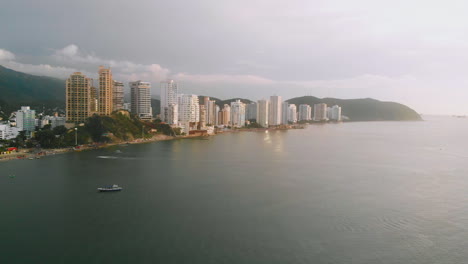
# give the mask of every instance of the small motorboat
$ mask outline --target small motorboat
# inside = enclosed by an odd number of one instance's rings
[[[119,185],[113,184],[115,185],[109,186],[98,188],[96,189],[100,192],[111,192],[120,191],[124,188],[117,186]]]

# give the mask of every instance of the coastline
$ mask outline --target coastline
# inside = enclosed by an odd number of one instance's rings
[[[88,151],[120,145],[141,144],[180,139],[189,139],[210,137],[218,134],[242,132],[255,132],[274,131],[276,130],[281,131],[293,129],[301,129],[304,127],[284,127],[280,128],[274,127],[268,128],[241,128],[237,129],[221,130],[212,135],[192,135],[178,136],[156,135],[147,139],[136,139],[132,141],[123,141],[108,143],[96,143],[85,145],[80,145],[79,150],[72,147],[55,149],[42,149],[38,150],[33,148],[27,149],[22,149],[17,152],[0,156],[0,162],[5,162],[15,160],[23,160],[40,159],[45,157],[77,151]]]

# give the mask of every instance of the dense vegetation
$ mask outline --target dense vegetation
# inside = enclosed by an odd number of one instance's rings
[[[68,129],[63,126],[56,127],[52,130],[49,124],[37,131],[36,131],[33,138],[28,140],[22,132],[15,140],[0,142],[3,146],[0,150],[9,147],[26,147],[30,148],[34,147],[47,148],[62,148],[75,146],[75,139],[78,145],[96,143],[121,142],[127,142],[136,139],[149,138],[156,134],[161,134],[171,136],[181,135],[180,129],[174,129],[168,125],[160,122],[160,120],[156,120],[152,122],[148,122],[142,121],[125,111],[114,112],[111,116],[103,116],[95,115],[87,119],[83,126],[78,126],[76,132],[74,128]]]
[[[350,121],[402,121],[421,120],[420,115],[412,109],[404,105],[393,102],[384,102],[369,98],[363,99],[345,99],[325,98],[321,99],[313,96],[304,96],[286,100],[291,104],[296,104],[297,108],[301,104],[307,104],[312,106],[319,103],[325,103],[329,106],[338,105],[342,107],[342,115],[348,117]]]
[[[11,112],[18,110],[23,105],[27,105],[32,107],[32,109],[44,109],[47,111],[52,112],[64,107],[65,95],[65,81],[49,77],[38,76],[22,73],[0,66],[0,117],[7,118]]]

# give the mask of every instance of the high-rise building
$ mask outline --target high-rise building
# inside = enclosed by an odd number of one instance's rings
[[[257,123],[263,127],[268,127],[269,123],[268,124],[269,114],[269,101],[267,100],[259,100],[257,103]]]
[[[272,96],[270,97],[269,114],[269,120],[268,122],[270,126],[276,126],[281,124],[282,118],[282,100],[281,96]]]
[[[249,104],[246,104],[246,120],[257,120],[257,103],[253,102]]]
[[[284,102],[282,103],[281,120],[281,124],[285,125],[288,124],[289,114],[289,104],[288,102]]]
[[[187,133],[191,130],[197,128],[200,118],[199,105],[199,100],[197,95],[185,94],[178,94],[178,101],[179,111],[178,115],[179,119],[179,123],[185,133]]]
[[[177,104],[170,104],[167,108],[167,112],[166,110],[167,116],[167,123],[171,125],[177,125],[178,123],[178,111],[179,105]]]
[[[206,127],[206,109],[204,104],[200,104],[199,107],[199,129],[204,129],[202,128]]]
[[[92,80],[79,72],[74,72],[66,81],[66,122],[79,123],[84,122],[88,117],[92,115],[92,111],[91,106],[93,106],[93,102],[91,99],[91,86]]]
[[[210,100],[210,97],[204,97],[204,103],[206,111],[206,124],[212,125],[216,125],[216,115],[217,117],[216,109],[216,105],[215,100]]]
[[[110,68],[107,69],[100,65],[98,73],[99,75],[99,105],[98,107],[100,115],[110,115],[113,110],[113,98],[114,84],[112,76],[112,73]]]
[[[214,125],[216,126],[220,124],[219,121],[219,117],[218,113],[220,112],[220,108],[219,106],[215,104],[215,120]]]
[[[170,119],[169,121],[169,112],[168,114],[169,109],[169,105],[174,104],[178,104],[178,88],[177,83],[173,80],[167,80],[160,83],[161,92],[160,111],[161,121],[169,123],[173,123]],[[177,122],[174,123],[175,125]],[[179,109],[180,111],[180,106]]]
[[[288,123],[296,123],[297,121],[297,108],[295,104],[290,104],[288,108]]]
[[[301,104],[300,106],[299,104],[299,108],[298,119],[300,121],[310,121],[312,118],[311,110],[311,106],[310,106],[306,104]]]
[[[92,86],[91,85],[90,92],[90,100],[89,98],[90,110],[91,114],[89,115],[95,114],[93,113],[98,113],[99,109],[98,108],[99,103],[98,98],[98,91],[96,87]],[[91,80],[91,84],[93,82],[92,78]]]
[[[124,99],[124,85],[122,82],[114,81],[113,90],[113,111],[123,109]]]
[[[325,103],[321,103],[319,104],[315,104],[314,107],[314,116],[313,120],[316,121],[326,121],[327,119],[327,106]]]
[[[239,128],[245,126],[245,104],[240,101],[241,100],[236,100],[235,102],[231,102],[231,123],[233,127],[237,127]]]
[[[151,94],[151,84],[148,82],[138,81],[134,82],[130,82],[129,84],[131,91],[131,112],[136,115],[141,119],[152,119]]]
[[[230,125],[231,117],[231,108],[228,104],[224,104],[224,106],[222,110],[221,109],[222,115],[222,122],[221,124],[225,126],[229,126]]]
[[[35,130],[35,110],[31,110],[29,106],[22,106],[21,109],[16,112],[16,127],[17,125],[19,131],[24,131],[26,132],[26,136],[30,137],[32,132],[36,131]]]
[[[342,110],[340,106],[336,105],[335,104],[332,108],[331,106],[331,114],[330,119],[336,121],[340,121],[342,120],[341,113]]]

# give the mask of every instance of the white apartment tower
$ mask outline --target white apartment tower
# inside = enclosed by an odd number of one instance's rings
[[[151,94],[151,84],[148,82],[144,82],[139,80],[139,81],[129,83],[131,91],[131,112],[136,115],[141,119],[152,119]]]
[[[288,122],[295,123],[297,122],[297,108],[295,104],[290,104],[288,107]]]
[[[336,105],[335,104],[332,108],[331,106],[331,114],[330,119],[336,121],[340,121],[342,120],[341,113],[342,110],[340,106]]]
[[[170,124],[173,124],[173,120],[169,120],[169,105],[174,104],[178,104],[178,88],[177,83],[173,80],[167,80],[160,83],[161,92],[160,111],[161,120]],[[178,118],[177,116],[176,121]]]
[[[268,122],[269,116],[269,101],[267,100],[259,100],[257,103],[257,123],[263,127],[265,127],[267,128],[269,124]]]
[[[270,97],[269,114],[269,122],[268,122],[270,126],[274,126],[281,125],[282,117],[282,100],[281,96],[272,96]]]
[[[311,106],[310,106],[306,104],[301,104],[300,106],[299,104],[299,108],[298,119],[300,121],[308,121],[312,119],[311,110]]]
[[[16,124],[18,128],[19,131],[26,131],[31,132],[35,131],[35,110],[31,110],[29,106],[22,106],[21,109],[16,112]]]
[[[231,123],[233,127],[237,127],[239,128],[245,126],[245,104],[240,101],[241,100],[236,100],[235,102],[231,102]]]
[[[200,119],[199,100],[197,95],[185,94],[178,94],[178,108],[179,106],[178,112],[179,124],[187,134],[190,130],[198,128],[197,127]]]

